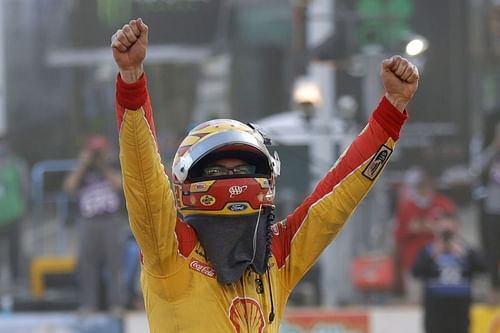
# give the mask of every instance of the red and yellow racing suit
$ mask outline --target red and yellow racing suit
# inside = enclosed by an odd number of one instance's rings
[[[333,240],[353,211],[370,189],[390,157],[401,128],[407,117],[406,112],[401,113],[383,97],[371,117],[369,123],[301,205],[283,221],[273,225],[272,251],[269,273],[261,276],[248,270],[239,281],[223,286],[216,281],[216,273],[210,265],[193,229],[178,217],[171,188],[159,155],[146,79],[144,74],[136,83],[127,84],[117,77],[116,106],[124,189],[131,227],[143,255],[141,280],[150,331],[155,333],[174,332],[188,333],[213,332],[278,332],[279,324],[289,295],[296,284],[316,260],[326,246]],[[269,320],[270,312],[275,312],[275,320]]]

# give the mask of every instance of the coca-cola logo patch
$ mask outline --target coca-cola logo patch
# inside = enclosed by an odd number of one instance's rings
[[[215,269],[208,265],[197,260],[193,259],[189,262],[189,266],[191,269],[196,271],[202,274],[212,278],[216,278],[216,276]]]

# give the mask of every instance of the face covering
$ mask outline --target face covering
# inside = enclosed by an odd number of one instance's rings
[[[274,217],[272,206],[267,206],[262,208],[260,214],[254,214],[238,216],[215,216],[195,215],[186,217],[185,222],[192,226],[196,231],[200,242],[206,252],[208,259],[214,267],[217,275],[218,282],[222,284],[226,284],[234,282],[240,279],[247,268],[249,267],[258,274],[264,274],[267,269],[268,259],[270,255],[271,237],[270,227]]]

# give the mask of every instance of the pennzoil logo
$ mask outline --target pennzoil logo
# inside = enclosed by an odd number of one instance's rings
[[[212,206],[216,201],[215,197],[214,197],[210,195],[203,195],[200,199],[200,203],[204,206]]]
[[[229,210],[235,212],[237,212],[245,210],[248,208],[248,205],[244,203],[237,203],[233,204],[230,204],[228,207]]]
[[[265,323],[262,309],[259,303],[254,299],[246,297],[235,297],[231,303],[229,310],[229,318],[234,328],[237,333],[249,332],[264,333]]]
[[[189,264],[189,268],[209,277],[214,278],[216,277],[216,274],[215,269],[197,260],[192,259]]]
[[[366,167],[362,173],[366,177],[371,180],[375,180],[375,179],[380,173],[385,165],[388,161],[392,153],[392,149],[385,145],[382,145],[369,163]]]
[[[230,198],[234,198],[233,197],[241,194],[246,190],[248,186],[246,185],[242,186],[234,185],[229,188]]]

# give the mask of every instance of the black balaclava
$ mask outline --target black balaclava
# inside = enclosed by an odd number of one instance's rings
[[[217,281],[222,284],[226,284],[234,282],[240,279],[248,266],[254,271],[259,274],[264,274],[268,267],[268,260],[270,255],[271,237],[270,227],[274,217],[273,211],[274,207],[270,205],[262,207],[260,214],[255,214],[235,216],[210,216],[202,215],[186,216],[185,221],[196,230],[200,242],[205,250],[209,260],[214,266],[217,276]]]

